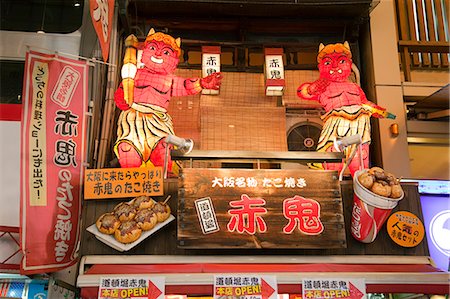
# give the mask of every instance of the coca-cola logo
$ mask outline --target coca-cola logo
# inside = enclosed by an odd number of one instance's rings
[[[361,208],[355,203],[353,207],[352,214],[352,226],[351,228],[353,235],[359,238],[361,237],[360,231],[361,233],[361,221],[360,223],[361,215]]]

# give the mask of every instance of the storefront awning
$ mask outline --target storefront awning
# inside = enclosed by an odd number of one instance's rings
[[[100,278],[106,276],[111,277],[128,275],[145,274],[165,277],[166,285],[166,294],[211,295],[213,290],[213,278],[215,274],[236,273],[242,274],[257,273],[263,275],[273,275],[277,277],[279,293],[301,294],[301,285],[302,279],[309,278],[361,278],[365,279],[368,293],[406,293],[447,294],[449,290],[449,274],[434,267],[432,260],[428,257],[422,256],[314,256],[183,256],[147,255],[145,256],[85,256],[81,260],[77,286],[82,288],[82,296],[88,298],[97,297]]]

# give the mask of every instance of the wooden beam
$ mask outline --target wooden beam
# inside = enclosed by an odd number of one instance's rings
[[[420,41],[404,40],[400,40],[398,44],[400,49],[406,47],[408,47],[411,52],[421,52],[442,53],[449,53],[449,42],[435,41]]]
[[[185,154],[175,151],[170,152],[174,160],[241,160],[263,160],[273,162],[273,161],[284,162],[321,162],[325,161],[330,162],[341,162],[344,157],[343,153],[339,152],[301,152],[297,151],[281,152],[234,151],[223,151],[201,150],[194,150],[188,154]]]
[[[447,110],[443,110],[434,112],[427,113],[427,115],[426,119],[434,119],[438,118],[449,117],[450,115],[450,109],[445,109]]]

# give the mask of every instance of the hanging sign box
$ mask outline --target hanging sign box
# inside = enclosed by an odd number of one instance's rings
[[[342,200],[337,172],[332,171],[257,169],[210,169],[192,168],[183,170],[180,180],[178,218],[178,245],[184,248],[345,248],[346,244]]]
[[[265,78],[266,96],[282,96],[284,91],[285,83],[284,73],[283,54],[283,48],[264,48],[265,62]]]
[[[220,60],[221,50],[221,46],[202,46],[202,77],[206,77],[212,74],[220,71],[221,62]],[[212,89],[203,89],[202,94],[216,95],[219,94],[219,89],[216,90]]]

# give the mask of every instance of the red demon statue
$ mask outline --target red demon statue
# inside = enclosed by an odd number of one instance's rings
[[[352,56],[349,45],[346,41],[344,44],[339,43],[326,45],[320,44],[317,60],[320,74],[320,78],[311,83],[304,83],[298,88],[297,93],[300,98],[307,100],[316,100],[324,107],[325,113],[322,117],[324,123],[318,144],[317,151],[322,152],[332,152],[337,150],[334,146],[334,140],[357,134],[361,135],[362,143],[362,156],[365,169],[368,167],[369,159],[369,146],[371,139],[370,117],[373,116],[379,118],[396,118],[393,114],[389,113],[383,108],[367,100],[363,90],[356,84],[349,81],[348,79],[351,73],[352,61]],[[352,175],[360,168],[360,160],[358,150],[355,156],[348,166]],[[342,170],[343,163],[325,163],[322,165],[313,164],[313,166],[324,169]],[[346,157],[348,160],[352,148],[350,147],[345,150]]]
[[[171,96],[182,96],[198,94],[203,88],[210,89],[219,89],[222,77],[220,73],[215,73],[203,78],[181,78],[174,75],[181,52],[180,46],[181,42],[180,38],[175,39],[169,35],[151,29],[145,41],[141,61],[144,66],[138,69],[136,56],[137,39],[133,35],[129,36],[125,42],[127,48],[124,59],[124,65],[122,69],[122,83],[115,93],[116,106],[122,110],[118,121],[117,140],[114,147],[114,151],[118,158],[120,165],[124,168],[146,166],[146,165],[163,166],[164,162],[166,144],[164,140],[167,135],[174,135],[172,120],[167,110]],[[172,164],[169,159],[167,171],[171,171]]]

